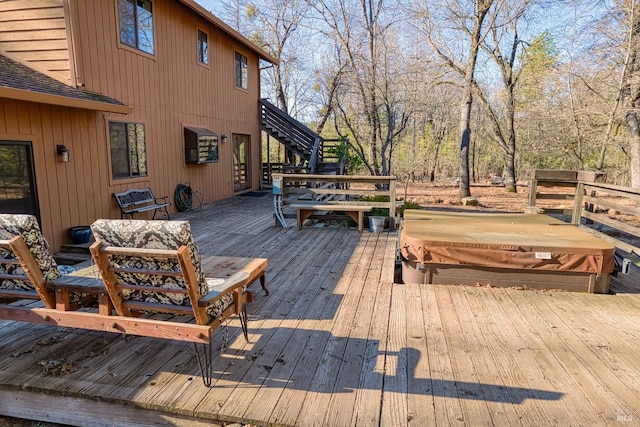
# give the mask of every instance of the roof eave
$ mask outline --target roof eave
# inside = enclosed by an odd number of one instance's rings
[[[46,104],[99,111],[123,114],[130,114],[134,109],[129,106],[96,101],[86,100],[45,93],[6,87],[0,87],[0,98],[4,98],[28,101]]]
[[[224,32],[257,53],[260,58],[273,64],[279,64],[279,60],[274,57],[259,47],[254,43],[204,8],[193,0],[178,0]]]

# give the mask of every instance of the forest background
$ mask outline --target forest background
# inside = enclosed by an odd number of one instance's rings
[[[202,5],[279,60],[279,65],[262,64],[263,96],[326,138],[343,138],[347,141],[350,172],[390,175],[417,180],[458,179],[461,198],[470,195],[469,182],[503,181],[507,191],[517,191],[516,182],[528,179],[533,169],[568,169],[605,171],[608,183],[640,188],[640,55],[640,0],[197,0]],[[269,154],[274,162],[279,154],[276,149]]]

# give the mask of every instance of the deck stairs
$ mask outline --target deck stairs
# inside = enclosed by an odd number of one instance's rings
[[[74,265],[82,262],[89,261],[91,258],[89,247],[93,242],[81,244],[63,244],[61,247],[60,252],[54,254],[54,258],[59,265]]]
[[[343,162],[339,159],[328,156],[325,150],[327,146],[326,141],[319,135],[265,99],[260,99],[261,122],[263,131],[284,145],[298,160],[295,165],[296,171],[313,174],[343,174]]]

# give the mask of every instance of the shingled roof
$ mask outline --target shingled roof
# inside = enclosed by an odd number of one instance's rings
[[[67,85],[53,78],[39,72],[0,53],[0,97],[30,101],[56,105],[127,114],[131,112],[132,108],[115,99],[101,94],[84,91]]]

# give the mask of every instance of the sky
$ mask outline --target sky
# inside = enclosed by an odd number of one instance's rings
[[[614,0],[538,0],[538,8],[531,9],[529,24],[521,27],[518,35],[521,40],[529,40],[545,31],[549,31],[560,63],[568,62],[573,58],[582,56],[593,50],[593,35],[588,29],[592,28],[595,17],[602,15],[606,8],[612,7]],[[476,72],[476,77],[490,84],[492,80],[499,81],[500,75],[493,62],[486,57],[481,55]],[[200,5],[222,19],[224,13],[221,4],[223,0],[195,0]],[[317,63],[322,63],[313,54],[307,52],[308,56],[304,65],[309,69],[315,69]],[[462,48],[456,55],[458,59],[464,61],[467,50]],[[453,42],[462,40],[450,40],[449,46],[459,45],[464,46],[463,44]],[[298,69],[304,64],[297,64]],[[439,2],[436,0],[432,0],[434,4]],[[262,95],[268,97],[267,93]]]
[[[195,1],[209,11],[211,11],[214,15],[218,16],[219,14],[216,10],[216,5],[219,4],[219,0],[195,0]]]

